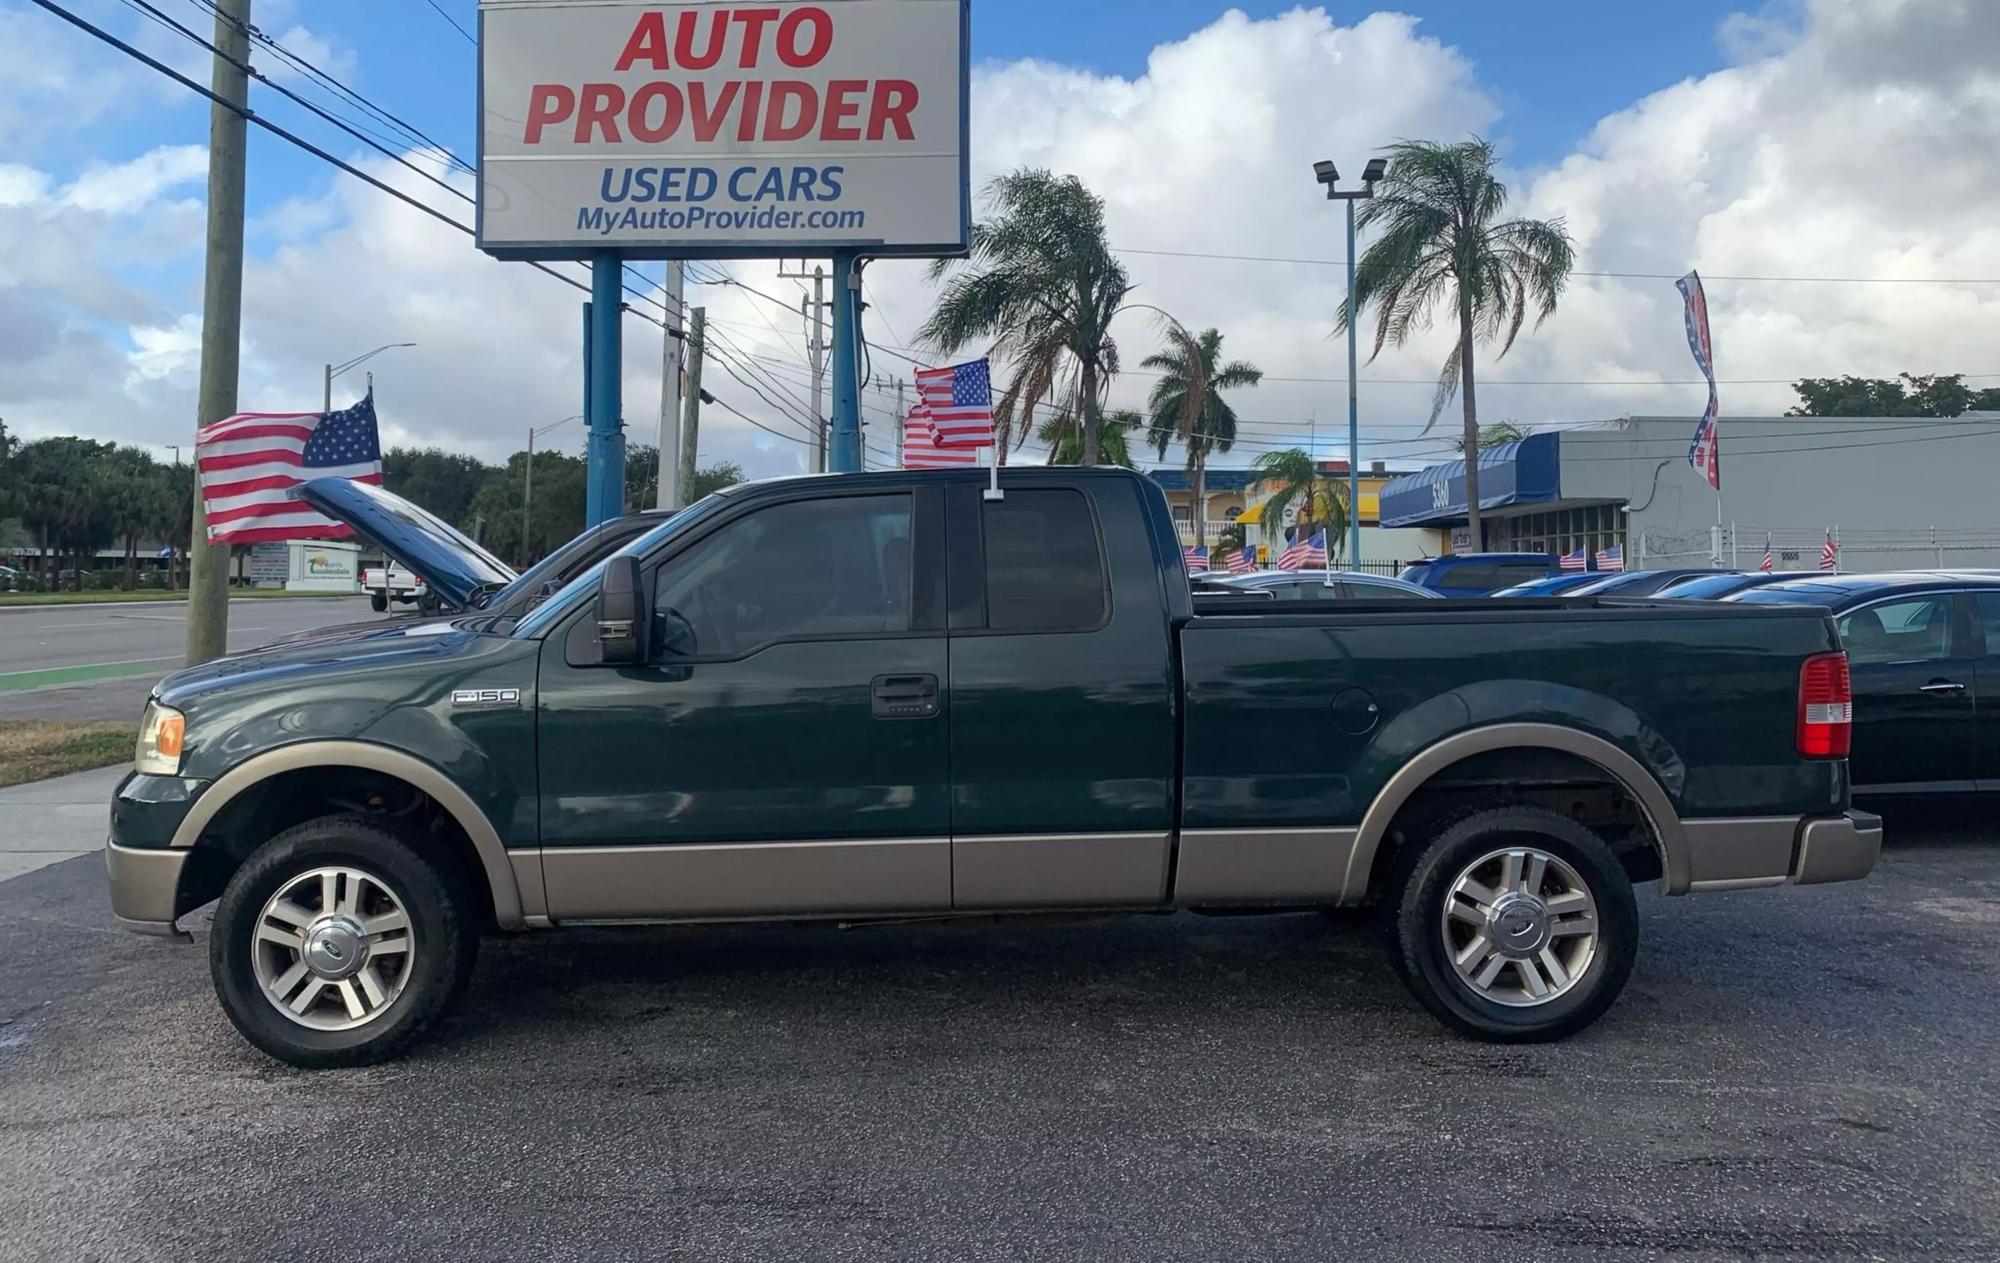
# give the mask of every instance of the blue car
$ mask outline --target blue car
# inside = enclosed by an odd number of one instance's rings
[[[1721,573],[1712,567],[1624,571],[1597,575],[1594,582],[1565,593],[1572,596],[1610,596],[1628,598],[1662,596],[1683,585],[1711,578]]]
[[[1584,570],[1568,572],[1519,584],[1496,592],[1491,595],[1500,598],[1531,597],[1545,597],[1561,595],[1585,584],[1592,583],[1605,576],[1600,572]]]
[[[1470,553],[1448,555],[1414,562],[1399,576],[1402,580],[1431,590],[1446,598],[1470,598],[1481,597],[1530,581],[1562,574],[1555,557],[1545,554],[1521,553]]]
[[[1814,571],[1775,571],[1742,573],[1726,572],[1711,574],[1675,585],[1658,593],[1659,597],[1671,599],[1717,600],[1731,597],[1738,593],[1770,584],[1814,577],[1821,573]]]

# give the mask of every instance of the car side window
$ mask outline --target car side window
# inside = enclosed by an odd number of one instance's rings
[[[1401,599],[1415,599],[1418,595],[1405,589],[1384,584],[1359,582],[1355,582],[1348,585],[1351,595],[1359,599],[1370,600]]]
[[[905,633],[911,630],[911,499],[906,493],[796,501],[764,507],[726,525],[660,567],[655,580],[652,659],[739,656],[777,640]]]
[[[1282,600],[1303,601],[1328,599],[1338,595],[1338,588],[1329,588],[1322,579],[1301,579],[1277,586],[1277,597]]]
[[[1439,589],[1458,590],[1488,589],[1501,587],[1520,580],[1508,580],[1503,582],[1501,568],[1496,565],[1481,563],[1468,563],[1447,567],[1443,570],[1436,585]]]
[[[1839,617],[1836,623],[1841,640],[1853,665],[1862,665],[1943,659],[1949,656],[1952,597],[1948,593],[1881,602],[1865,606]]]
[[[1096,630],[1108,616],[1109,595],[1098,528],[1083,493],[1067,489],[1008,490],[1004,499],[982,504],[988,629],[998,632],[1068,632]]]
[[[1988,657],[2000,658],[2000,592],[1981,592],[1974,594],[1976,616],[1984,634],[1984,654]]]

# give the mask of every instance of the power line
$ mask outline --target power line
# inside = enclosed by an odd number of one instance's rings
[[[350,164],[300,136],[246,108],[238,107],[156,59],[50,0],[31,0],[36,5],[206,98],[240,115],[246,122],[256,125],[352,176],[392,196],[425,214],[472,236],[473,229]],[[530,266],[587,293],[591,289],[586,283],[558,272],[540,262],[530,261]],[[662,323],[634,310],[632,314],[657,325]]]
[[[1703,280],[1769,283],[1877,283],[1900,284],[2000,284],[2000,278],[1882,277],[1703,274]],[[1347,261],[1334,259],[1251,255],[1211,252],[1113,247],[1114,253],[1214,260],[1337,267],[1344,268]],[[1680,274],[1653,272],[1574,270],[1570,275],[1599,278],[1659,280],[1678,280]]]
[[[462,25],[434,0],[426,0],[426,3],[457,31],[467,42],[477,46],[477,41]]]

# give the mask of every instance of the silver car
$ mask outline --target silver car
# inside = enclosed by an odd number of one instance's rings
[[[1308,571],[1262,571],[1238,574],[1208,574],[1201,580],[1212,593],[1234,588],[1248,594],[1267,594],[1275,600],[1389,600],[1411,598],[1432,600],[1443,599],[1437,592],[1394,578],[1362,572],[1312,570]]]

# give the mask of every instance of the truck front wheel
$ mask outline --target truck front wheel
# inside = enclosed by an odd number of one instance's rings
[[[453,880],[431,857],[379,822],[366,816],[333,816],[305,822],[264,843],[231,877],[216,908],[210,950],[211,971],[222,1006],[243,1037],[275,1058],[306,1069],[367,1064],[393,1056],[457,1000],[470,978],[479,928]]]
[[[1592,830],[1557,812],[1534,806],[1515,805],[1476,809],[1446,820],[1427,844],[1412,846],[1397,866],[1387,910],[1391,958],[1409,988],[1437,1018],[1460,1033],[1495,1042],[1533,1042],[1562,1038],[1593,1022],[1621,993],[1635,959],[1638,937],[1637,910],[1630,879],[1610,848]]]

